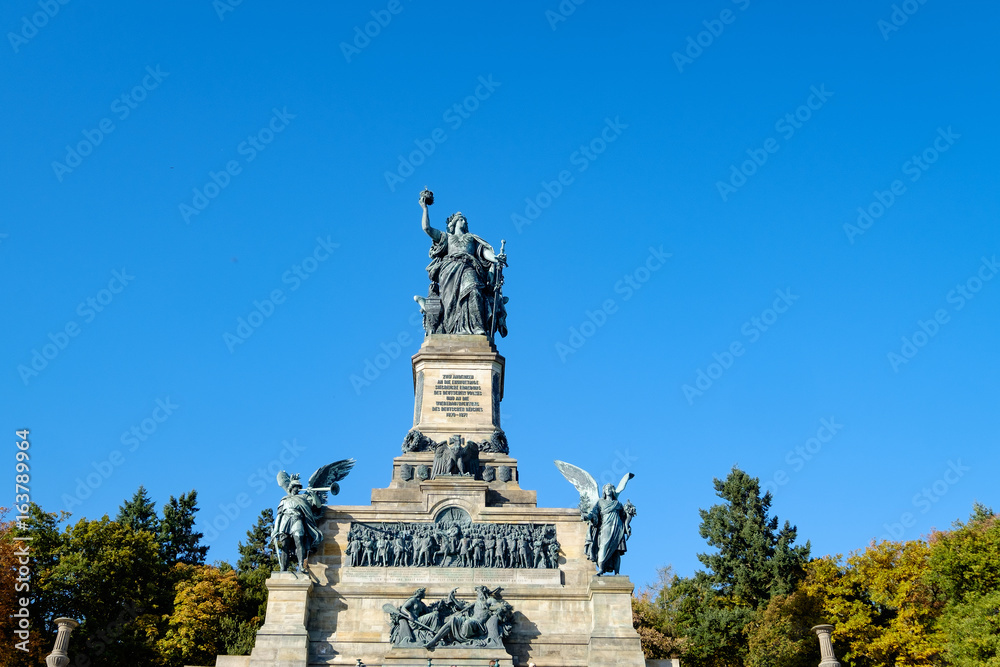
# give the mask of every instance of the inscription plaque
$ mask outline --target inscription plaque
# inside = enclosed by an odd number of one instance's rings
[[[469,413],[483,412],[479,399],[483,394],[481,385],[474,375],[453,373],[454,374],[443,374],[433,388],[434,404],[430,409],[434,412],[444,412],[446,417],[466,418]]]

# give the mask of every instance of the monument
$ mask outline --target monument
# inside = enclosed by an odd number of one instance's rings
[[[311,477],[307,488],[284,472],[278,482],[287,492],[280,504],[272,536],[281,556],[281,570],[269,577],[267,613],[251,656],[219,656],[218,667],[285,667],[313,665],[422,666],[544,665],[548,667],[645,666],[638,635],[632,625],[630,580],[618,574],[636,509],[618,498],[633,475],[629,473],[618,486],[599,487],[591,475],[559,460],[556,465],[581,493],[579,508],[538,508],[536,492],[522,487],[520,472],[500,420],[506,360],[497,352],[496,339],[507,335],[507,298],[502,295],[506,254],[471,232],[461,212],[448,217],[443,231],[431,227],[429,210],[434,194],[426,190],[420,194],[423,230],[431,239],[428,294],[415,297],[424,317],[425,339],[412,358],[414,399],[412,426],[401,434],[402,452],[393,459],[388,486],[372,490],[369,505],[324,506],[325,497],[355,464],[349,459],[324,466]]]

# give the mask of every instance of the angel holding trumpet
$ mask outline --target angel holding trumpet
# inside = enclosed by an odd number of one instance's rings
[[[306,569],[308,556],[313,553],[324,538],[319,526],[323,519],[323,508],[326,502],[328,492],[337,495],[339,488],[338,482],[345,478],[356,463],[352,458],[328,464],[316,470],[309,479],[309,486],[304,489],[297,473],[290,476],[286,471],[279,471],[277,481],[286,494],[279,503],[271,536],[281,572],[289,571],[289,558],[294,555],[300,572]]]
[[[595,563],[598,575],[609,573],[619,574],[621,557],[626,551],[626,543],[631,534],[630,522],[637,512],[630,500],[623,505],[618,498],[634,475],[630,472],[626,474],[616,487],[608,482],[601,490],[593,476],[577,466],[560,461],[554,461],[557,467],[566,479],[575,486],[581,497],[580,504],[581,518],[590,524],[585,550],[588,559]]]

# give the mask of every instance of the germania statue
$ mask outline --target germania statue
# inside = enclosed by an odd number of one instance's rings
[[[489,243],[468,231],[468,222],[462,212],[456,212],[447,219],[445,232],[431,227],[428,208],[433,202],[433,193],[426,189],[420,193],[419,203],[423,211],[422,226],[433,242],[429,252],[431,260],[427,270],[431,285],[427,297],[414,296],[424,314],[425,333],[488,335],[492,341],[496,332],[505,337],[507,333],[505,304],[509,300],[501,295],[503,282],[502,269],[507,265],[502,242],[501,251],[497,254]]]
[[[631,471],[623,477],[617,487],[609,483],[599,490],[596,480],[588,473],[579,467],[557,460],[555,464],[565,478],[575,486],[581,496],[580,503],[581,518],[590,524],[585,549],[588,559],[595,563],[598,575],[611,572],[619,574],[621,557],[626,551],[626,542],[631,533],[630,522],[637,512],[635,507],[629,500],[623,505],[618,498],[634,475]]]
[[[272,531],[271,538],[278,558],[280,571],[288,571],[290,558],[295,557],[300,572],[306,569],[308,556],[315,551],[324,538],[319,526],[323,519],[323,508],[326,502],[328,492],[337,495],[339,488],[338,482],[345,478],[355,464],[354,458],[328,464],[316,470],[310,478],[308,487],[303,489],[298,473],[290,476],[284,471],[280,471],[277,476],[278,484],[287,492],[279,503]]]

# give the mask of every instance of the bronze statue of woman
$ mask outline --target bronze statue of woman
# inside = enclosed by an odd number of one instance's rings
[[[490,318],[494,308],[488,297],[493,293],[495,278],[494,268],[505,263],[506,258],[503,253],[497,254],[489,243],[468,231],[468,222],[460,211],[447,218],[447,231],[435,229],[430,224],[428,205],[433,202],[433,194],[425,190],[418,199],[422,210],[422,228],[433,241],[429,254],[432,260],[427,269],[432,285],[436,286],[441,303],[441,332],[448,334],[492,335]],[[499,313],[502,303],[498,303],[496,309]]]

